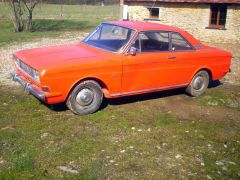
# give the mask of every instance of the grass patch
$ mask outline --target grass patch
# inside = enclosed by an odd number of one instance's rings
[[[103,110],[87,116],[76,116],[66,110],[57,112],[50,109],[31,96],[18,92],[13,93],[8,91],[8,87],[0,86],[0,159],[2,163],[0,167],[0,177],[4,179],[21,178],[21,179],[36,178],[94,179],[108,178],[119,179],[123,178],[166,179],[173,179],[177,177],[192,179],[198,178],[205,179],[209,176],[215,178],[235,179],[239,178],[240,157],[239,153],[240,147],[240,127],[239,120],[226,119],[219,121],[210,121],[205,119],[182,119],[171,114],[162,112],[155,108],[149,108],[152,102],[138,102],[129,104],[109,105]],[[57,166],[65,166],[79,170],[78,175],[60,171]],[[157,103],[161,104],[161,100],[154,100],[157,107]]]
[[[15,33],[14,30],[13,25],[10,19],[11,15],[10,13],[11,11],[7,3],[0,3],[0,46],[13,42],[26,41],[31,40],[35,38],[50,37],[58,36],[63,33],[67,31],[75,31],[88,32],[97,26],[101,22],[106,21],[115,20],[119,18],[119,9],[118,5],[109,5],[105,6],[91,5],[65,5],[49,4],[45,4],[39,3],[36,7],[34,11],[33,18],[33,27],[34,31],[33,33],[27,32]]]
[[[227,108],[240,110],[240,94],[238,93],[233,93],[225,91],[226,92],[214,90],[212,89],[208,89],[208,90],[204,95],[197,97],[198,102],[202,105],[206,106],[219,106]],[[236,92],[240,91],[238,90],[240,89],[236,88]]]
[[[108,5],[104,6],[96,5],[61,5],[63,6],[56,4],[38,4],[38,5],[35,10],[33,16],[37,19],[41,19],[44,17],[48,18],[61,19],[87,19],[91,18],[96,19],[102,19],[106,20],[117,19],[119,18],[119,8],[118,4],[114,5]]]
[[[1,2],[0,3],[0,19],[6,19],[10,18],[10,14],[9,13],[10,11],[9,6],[5,5],[8,3],[5,4]]]
[[[176,118],[173,116],[169,114],[158,113],[156,116],[156,126],[159,127],[166,126],[164,127],[174,125],[176,124]]]
[[[84,32],[88,32],[90,31],[97,26],[100,22],[100,20],[89,21],[79,20],[34,20],[33,24],[34,30],[34,32],[23,32],[17,33],[13,31],[13,27],[12,23],[6,20],[0,20],[0,46],[8,43],[22,41],[33,41],[31,40],[35,38],[52,37],[57,36],[64,33],[65,32],[73,31]]]
[[[108,5],[104,6],[96,5],[68,5],[52,4],[38,3],[33,12],[33,18],[36,19],[81,19],[79,20],[88,19],[100,19],[109,20],[118,19],[119,17],[119,11],[120,9],[118,3],[114,5]],[[4,3],[0,2],[0,19],[9,19],[11,16],[11,12],[8,3]]]
[[[85,20],[79,21],[81,20],[50,20],[38,19],[40,20],[35,20],[33,23],[33,27],[34,31],[38,32],[45,31],[88,31],[93,28],[100,23],[100,20],[89,21]]]

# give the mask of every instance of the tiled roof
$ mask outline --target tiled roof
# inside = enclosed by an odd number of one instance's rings
[[[125,0],[125,2],[177,2],[181,3],[182,1],[182,3],[186,2],[191,3],[236,3],[240,4],[240,0]]]

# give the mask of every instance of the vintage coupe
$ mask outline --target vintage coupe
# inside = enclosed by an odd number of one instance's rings
[[[192,96],[198,96],[202,94],[208,86],[210,80],[218,80],[225,76],[229,69],[231,61],[231,53],[215,48],[204,45],[188,33],[178,28],[170,26],[148,22],[126,21],[115,21],[101,24],[81,42],[71,45],[66,45],[18,51],[14,54],[14,58],[16,69],[12,74],[13,80],[18,82],[24,86],[25,90],[47,104],[53,104],[65,102],[70,110],[75,114],[82,115],[92,113],[98,110],[101,105],[104,98],[113,98],[146,93],[176,88],[186,88],[186,92]]]

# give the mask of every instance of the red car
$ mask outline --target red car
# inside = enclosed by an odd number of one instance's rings
[[[204,45],[187,32],[175,27],[147,22],[125,21],[115,21],[101,24],[81,42],[75,44],[25,50],[14,53],[16,71],[12,73],[13,79],[23,85],[25,89],[42,101],[49,104],[54,104],[64,102],[73,113],[81,115],[92,113],[98,110],[102,102],[103,98],[113,98],[183,87],[186,87],[186,92],[192,96],[199,96],[207,89],[209,81],[220,79],[225,76],[229,69],[231,61],[231,53],[215,48]]]

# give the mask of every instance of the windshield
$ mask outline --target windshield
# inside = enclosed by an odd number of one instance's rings
[[[134,34],[135,32],[134,30],[116,25],[110,24],[102,24],[96,28],[93,32],[86,37],[83,41],[84,42],[90,45],[109,51],[116,52],[122,51],[124,46],[125,46]]]

